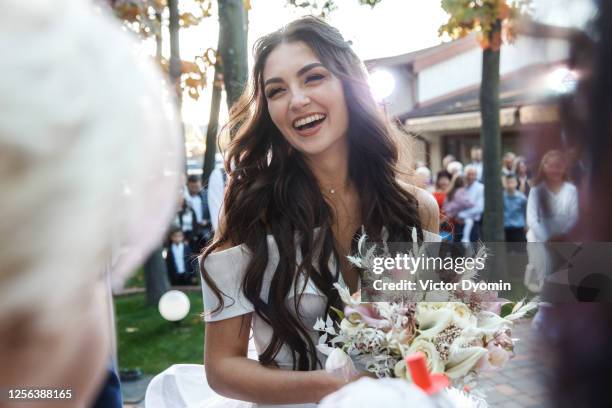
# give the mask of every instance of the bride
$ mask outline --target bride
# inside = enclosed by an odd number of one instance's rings
[[[325,356],[316,351],[318,334],[312,328],[317,318],[327,315],[331,307],[342,307],[333,283],[339,281],[355,292],[359,285],[359,271],[349,264],[346,257],[354,248],[357,236],[364,233],[373,241],[410,241],[411,228],[416,226],[420,240],[433,239],[438,229],[438,207],[432,195],[400,181],[399,148],[393,132],[371,95],[364,66],[338,31],[319,19],[306,16],[260,39],[256,44],[251,91],[246,91],[232,111],[228,128],[232,138],[226,162],[229,178],[219,230],[201,258],[206,329],[205,348],[205,369],[208,398],[200,406],[241,407],[277,405],[309,407],[354,379],[339,378],[323,370]],[[259,361],[247,358],[251,329]]]

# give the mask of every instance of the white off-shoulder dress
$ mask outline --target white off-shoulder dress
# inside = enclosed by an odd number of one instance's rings
[[[203,365],[187,364],[178,364],[170,367],[153,378],[147,389],[145,400],[145,408],[154,408],[202,407],[211,408],[314,408],[318,405],[313,403],[305,404],[268,405],[228,399],[217,394],[208,386]],[[215,313],[211,313],[218,305],[217,299],[209,286],[204,281],[202,284],[205,322],[209,322],[222,320],[254,312],[254,308],[244,295],[241,288],[244,273],[252,255],[243,244],[228,249],[212,253],[206,259],[204,267],[219,289],[227,295],[223,309]],[[310,280],[306,285],[298,307],[298,312],[314,343],[317,344],[319,335],[313,328],[317,318],[324,317],[327,299]],[[258,355],[265,350],[272,337],[272,328],[255,312],[252,317],[252,333],[248,357],[256,360]],[[268,261],[265,271],[261,297],[267,298],[271,280],[279,260],[279,251],[273,236],[267,235]],[[293,365],[290,350],[284,345],[274,360],[281,369],[291,370]],[[441,241],[438,235],[424,231],[424,241],[435,242]],[[335,260],[331,256],[329,266],[331,270],[335,270]],[[325,362],[325,355],[319,353],[318,356],[323,365]],[[287,299],[288,305],[293,305],[293,298],[290,294]],[[296,264],[301,263],[301,255],[298,250]],[[303,282],[298,282],[299,288]]]

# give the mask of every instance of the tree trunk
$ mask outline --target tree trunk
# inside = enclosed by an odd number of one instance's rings
[[[203,182],[206,184],[215,165],[215,158],[217,142],[218,123],[221,99],[223,77],[221,72],[221,68],[218,56],[214,69],[213,87],[211,101],[211,107],[206,137],[206,146],[203,164],[203,175],[202,173]]]
[[[481,143],[483,151],[483,170],[485,202],[483,221],[483,241],[488,242],[504,242],[503,217],[503,198],[501,180],[501,151],[499,87],[500,77],[499,71],[500,61],[500,51],[488,48],[483,51],[482,79],[480,91],[480,106],[482,119],[481,134]]]
[[[221,55],[221,61],[226,92],[228,109],[233,105],[242,93],[247,79],[247,13],[245,9],[243,0],[219,0],[219,22],[220,26],[219,47],[219,51]]]
[[[170,48],[169,75],[171,84],[174,86],[176,93],[178,106],[181,107],[181,89],[180,85],[181,69],[179,33],[179,15],[178,0],[168,0],[169,16],[169,26]]]
[[[168,278],[166,265],[162,256],[162,252],[161,248],[158,248],[153,251],[145,262],[143,267],[144,269],[146,293],[146,301],[148,305],[157,305],[162,295],[170,289],[169,279]]]

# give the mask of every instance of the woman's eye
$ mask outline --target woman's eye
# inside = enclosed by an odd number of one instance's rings
[[[282,88],[274,88],[270,90],[266,93],[267,98],[271,98],[278,94],[278,93],[282,91]]]
[[[306,83],[319,80],[324,79],[324,76],[320,74],[312,74],[314,75],[309,75],[306,79]]]

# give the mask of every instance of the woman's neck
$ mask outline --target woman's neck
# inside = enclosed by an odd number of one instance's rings
[[[315,156],[307,157],[307,162],[321,189],[325,191],[333,193],[344,189],[350,185],[348,166],[348,146],[339,146],[336,148],[331,148]]]
[[[564,181],[562,180],[558,181],[546,180],[545,178],[545,184],[548,190],[554,193],[555,193],[559,192],[562,187],[564,183]]]

